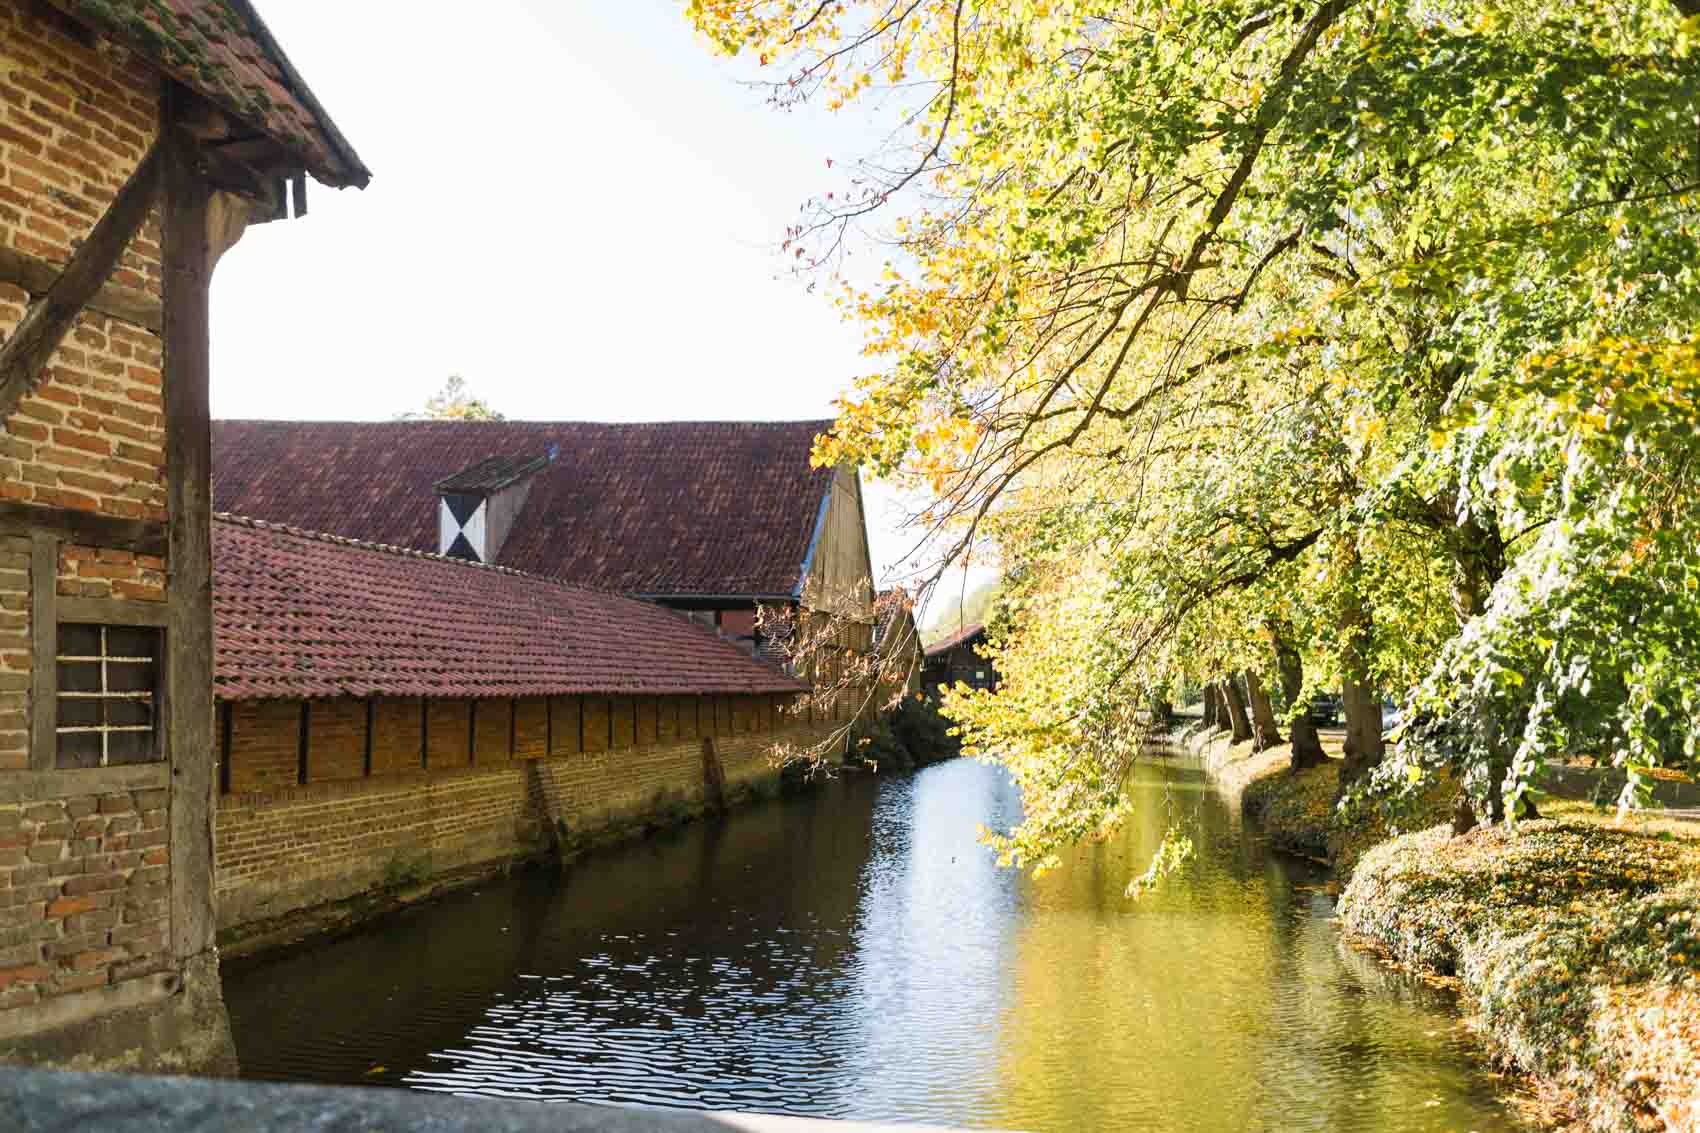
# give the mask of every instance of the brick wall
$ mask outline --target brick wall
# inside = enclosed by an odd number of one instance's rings
[[[40,7],[4,1],[0,13],[0,245],[53,266],[64,265],[143,157],[156,132],[159,80],[120,49],[95,50]],[[166,519],[160,340],[150,329],[86,309],[49,362],[45,378],[6,422],[0,441],[0,497],[135,518]],[[144,297],[161,294],[157,213],[132,242],[111,282]],[[12,282],[0,281],[0,334],[9,333],[22,317],[31,297]]]
[[[228,929],[357,895],[367,890],[545,852],[552,844],[552,828],[558,819],[572,838],[597,836],[674,815],[703,801],[703,738],[697,727],[699,708],[731,788],[745,787],[777,776],[770,756],[776,743],[806,744],[827,736],[830,724],[809,724],[783,710],[776,697],[700,698],[615,698],[611,716],[608,698],[555,697],[539,720],[542,701],[520,701],[512,733],[516,750],[480,751],[478,764],[418,766],[418,702],[378,700],[373,706],[373,775],[356,779],[327,779],[258,789],[255,768],[271,765],[280,750],[296,751],[299,733],[299,701],[236,703],[236,720],[269,721],[271,734],[233,730],[230,757],[232,791],[220,798],[217,817],[217,882],[220,927]],[[480,701],[476,715],[481,736],[486,718],[500,721],[504,745],[508,737],[508,701]],[[365,719],[363,701],[313,702],[310,719],[334,703],[343,717]],[[639,741],[610,749],[607,737],[622,713]],[[579,719],[600,722],[600,745],[579,750]],[[553,733],[556,753],[543,757],[541,731]],[[337,739],[349,749],[364,750],[364,734]],[[309,770],[322,766],[310,733]],[[456,714],[464,754],[467,716]],[[717,705],[727,726],[713,729]],[[404,758],[409,735],[414,760]]]
[[[243,793],[283,789],[298,784],[300,704],[293,701],[244,701],[223,706],[221,710],[230,714],[229,726],[225,730],[231,749],[242,753],[242,759],[229,761],[229,767],[220,771],[232,792]]]
[[[108,598],[163,602],[165,598],[165,560],[161,557],[128,551],[90,547],[67,543],[60,547],[56,592],[65,596]]]
[[[59,995],[95,989],[171,968],[168,951],[169,893],[166,790],[143,790],[83,798],[0,805],[0,990],[0,1010],[28,1006]]]

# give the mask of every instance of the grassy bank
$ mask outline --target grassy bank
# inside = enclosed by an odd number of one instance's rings
[[[1213,737],[1193,739],[1187,746],[1203,758],[1214,781],[1224,791],[1240,800],[1243,814],[1256,821],[1275,846],[1282,851],[1331,863],[1340,879],[1349,877],[1357,860],[1367,849],[1400,833],[1421,829],[1449,820],[1455,792],[1449,783],[1438,783],[1391,814],[1372,809],[1343,819],[1334,808],[1341,745],[1337,738],[1323,738],[1328,763],[1293,774],[1290,770],[1291,747],[1284,743],[1257,753],[1249,740],[1233,745],[1223,733]]]
[[[1491,827],[1454,839],[1445,826],[1395,839],[1370,849],[1357,867],[1342,903],[1342,917],[1353,936],[1400,962],[1457,976],[1478,1006],[1478,1023],[1500,1055],[1556,1090],[1565,1107],[1599,1130],[1700,1129],[1700,839],[1674,825],[1646,822],[1623,828],[1574,804],[1558,804],[1562,817],[1523,824],[1516,832]]]
[[[1259,753],[1218,736],[1190,740],[1216,780],[1282,850],[1329,861],[1346,888],[1340,912],[1352,940],[1399,964],[1456,978],[1477,1009],[1476,1022],[1499,1058],[1536,1078],[1557,1111],[1600,1130],[1700,1130],[1700,825],[1638,817],[1623,825],[1586,803],[1543,799],[1544,820],[1450,837],[1452,784],[1437,784],[1396,815],[1365,812],[1343,817],[1334,809],[1336,762],[1293,775],[1287,746]]]

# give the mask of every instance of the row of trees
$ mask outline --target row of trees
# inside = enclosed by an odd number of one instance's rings
[[[1349,737],[1344,783],[1407,784],[1446,768],[1460,779],[1468,812],[1498,820],[1557,756],[1594,755],[1629,769],[1633,791],[1649,767],[1700,764],[1700,528],[1692,490],[1700,447],[1700,0],[1305,0],[688,0],[688,15],[717,48],[750,57],[779,105],[813,98],[883,118],[893,141],[806,207],[786,246],[803,269],[835,276],[847,315],[863,323],[874,368],[845,398],[817,460],[850,459],[921,489],[941,562],[995,547],[1007,570],[997,692],[954,698],[971,749],[1002,760],[1025,791],[1026,819],[1004,848],[1026,864],[1116,821],[1154,702],[1237,673],[1279,688],[1298,706],[1314,688],[1341,689]],[[872,242],[890,249],[884,278],[870,284],[842,273],[842,252]],[[1384,747],[1379,700],[1401,700],[1407,723]]]

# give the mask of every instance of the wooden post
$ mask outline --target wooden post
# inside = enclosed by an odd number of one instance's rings
[[[37,531],[32,534],[31,576],[30,581],[31,604],[32,654],[29,767],[37,771],[51,771],[57,766],[57,576],[59,541],[52,533]]]
[[[185,93],[168,82],[162,118],[163,182],[163,338],[168,507],[167,750],[171,768],[170,827],[171,940],[174,953],[184,961],[207,952],[214,944],[213,807],[214,722],[210,536],[209,271],[208,204],[212,190],[199,175],[192,141],[178,129]]]

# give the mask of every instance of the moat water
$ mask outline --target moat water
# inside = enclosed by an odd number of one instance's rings
[[[244,1073],[255,1078],[392,1086],[469,1095],[740,1110],[1024,1130],[1481,1130],[1518,1128],[1443,991],[1388,971],[1342,944],[1321,871],[1273,852],[1189,767],[1152,764],[1140,770],[1141,810],[1119,838],[1083,848],[1041,880],[998,868],[975,828],[1006,828],[1020,816],[1020,799],[998,770],[960,759],[905,777],[846,776],[819,789],[589,857],[568,869],[503,880],[406,913],[359,935],[228,968],[224,986]],[[1173,818],[1192,829],[1198,852],[1177,875],[1137,902],[1122,897]]]

